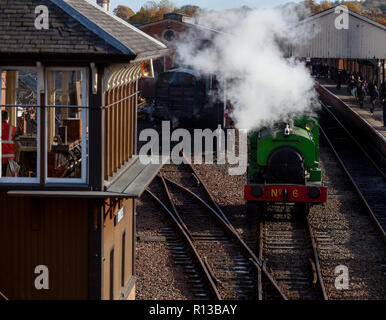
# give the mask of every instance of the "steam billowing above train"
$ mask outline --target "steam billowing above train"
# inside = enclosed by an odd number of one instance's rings
[[[207,32],[212,44],[196,51],[194,38],[184,37],[184,41],[178,44],[178,55],[180,64],[189,66],[200,72],[216,74],[219,78],[226,79],[221,88],[221,96],[225,90],[227,96],[234,108],[233,117],[237,128],[250,130],[259,129],[264,126],[270,126],[277,122],[287,121],[304,114],[310,114],[318,105],[313,80],[304,64],[288,57],[287,47],[307,40],[306,37],[310,37],[311,32],[299,26],[299,13],[290,6],[271,9],[239,10],[203,13],[197,17],[197,23],[219,31],[213,38],[213,32]]]

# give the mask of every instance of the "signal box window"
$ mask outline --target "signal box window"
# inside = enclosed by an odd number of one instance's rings
[[[40,111],[37,107],[40,103],[40,98],[37,93],[39,84],[38,74],[35,68],[22,68],[10,70],[4,69],[0,69],[1,84],[0,97],[1,108],[0,119],[0,138],[1,142],[0,155],[1,160],[0,175],[0,182],[37,182],[39,178],[39,170],[40,166],[39,161],[39,134],[40,124],[39,117]]]
[[[47,88],[46,97],[47,101],[46,120],[46,147],[47,152],[46,159],[47,163],[46,172],[47,182],[86,182],[87,166],[87,114],[88,110],[85,106],[87,105],[86,88],[86,73],[84,69],[74,70],[60,70],[54,69],[47,72]]]

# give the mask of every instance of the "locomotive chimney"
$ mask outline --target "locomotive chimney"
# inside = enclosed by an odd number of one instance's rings
[[[102,7],[107,11],[109,11],[110,7],[110,0],[97,0],[97,4]]]

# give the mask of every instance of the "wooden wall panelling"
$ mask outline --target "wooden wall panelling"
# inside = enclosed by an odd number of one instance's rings
[[[89,72],[89,103],[90,109],[87,110],[83,109],[82,112],[88,112],[89,118],[88,130],[89,144],[89,162],[89,183],[93,190],[102,190],[104,185],[105,175],[105,138],[106,134],[105,117],[105,112],[101,107],[104,100],[102,94],[102,75],[103,71],[102,67],[98,67],[98,81],[97,86],[98,90],[94,94],[93,87],[93,76],[92,72]]]
[[[129,152],[129,157],[131,158],[133,153],[132,152],[132,134],[133,136],[132,129],[132,125],[133,117],[132,113],[133,107],[133,97],[130,98],[129,101],[129,117],[128,122],[129,132],[128,136],[129,140],[128,142]],[[130,89],[129,93],[131,97],[134,93],[133,88],[133,83],[128,84]]]
[[[124,113],[124,147],[125,161],[128,161],[129,159],[128,137],[129,131],[128,129],[129,125],[128,121],[129,109],[128,111],[129,105],[129,99],[126,99],[125,101],[124,108],[125,112]],[[125,88],[125,95],[128,96],[129,96],[130,93],[128,84],[126,84],[124,88]]]
[[[105,157],[105,170],[104,175],[105,173],[104,179],[107,181],[110,173],[109,169],[110,165],[110,158],[109,154],[110,144],[109,134],[110,130],[110,112],[109,108],[105,108],[104,110],[105,114],[105,147],[104,151]],[[106,107],[109,103],[109,92],[104,92],[105,98],[105,105]]]
[[[127,99],[125,99],[122,103],[122,140],[121,144],[122,148],[122,163],[125,164],[127,160],[126,158],[127,158],[125,149],[125,142],[127,138],[126,135],[126,126],[125,122],[126,108]],[[123,85],[122,87],[123,97],[127,98],[127,94],[126,85]]]
[[[88,204],[86,199],[47,199],[13,198],[8,197],[5,192],[0,192],[0,204],[3,209],[0,216],[0,250],[2,254],[0,261],[0,286],[3,292],[10,300],[21,299],[87,299],[88,295],[88,231]],[[37,275],[33,272],[38,265],[48,266],[49,272],[49,290],[37,290],[33,284]]]
[[[109,161],[108,174],[109,178],[112,174],[113,172],[113,117],[114,115],[113,110],[113,106],[111,106],[107,109],[109,109],[109,131],[108,129],[109,145],[108,153]],[[109,103],[107,104],[111,105],[113,102],[113,90],[109,90]]]
[[[117,106],[116,102],[117,100],[118,92],[117,88],[113,88],[113,98],[112,102],[115,104],[112,106],[113,114],[113,120],[112,124],[113,130],[113,148],[112,152],[113,172],[114,174],[117,170],[117,125],[118,119]]]
[[[121,101],[119,104],[118,106],[119,110],[119,135],[119,146],[118,150],[119,160],[119,168],[121,168],[123,164],[123,134],[124,136],[123,127],[123,101]],[[122,100],[124,98],[124,93],[123,86],[122,84],[119,88],[119,90],[120,100]]]

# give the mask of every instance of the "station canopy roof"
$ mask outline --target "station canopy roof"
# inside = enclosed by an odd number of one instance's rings
[[[383,25],[351,11],[348,12],[348,29],[340,29],[336,28],[335,23],[341,13],[337,9],[338,5],[311,17],[301,22],[301,26],[305,24],[314,36],[303,44],[296,46],[292,48],[292,55],[296,57],[327,58],[360,59],[386,59],[386,27]]]
[[[28,54],[73,54],[130,56],[130,59],[143,60],[154,58],[164,55],[168,50],[165,45],[92,2],[88,0],[0,0],[0,54],[13,54],[17,53]],[[48,10],[49,29],[36,29],[35,20],[40,15],[35,13],[35,9],[41,5],[46,6]]]

